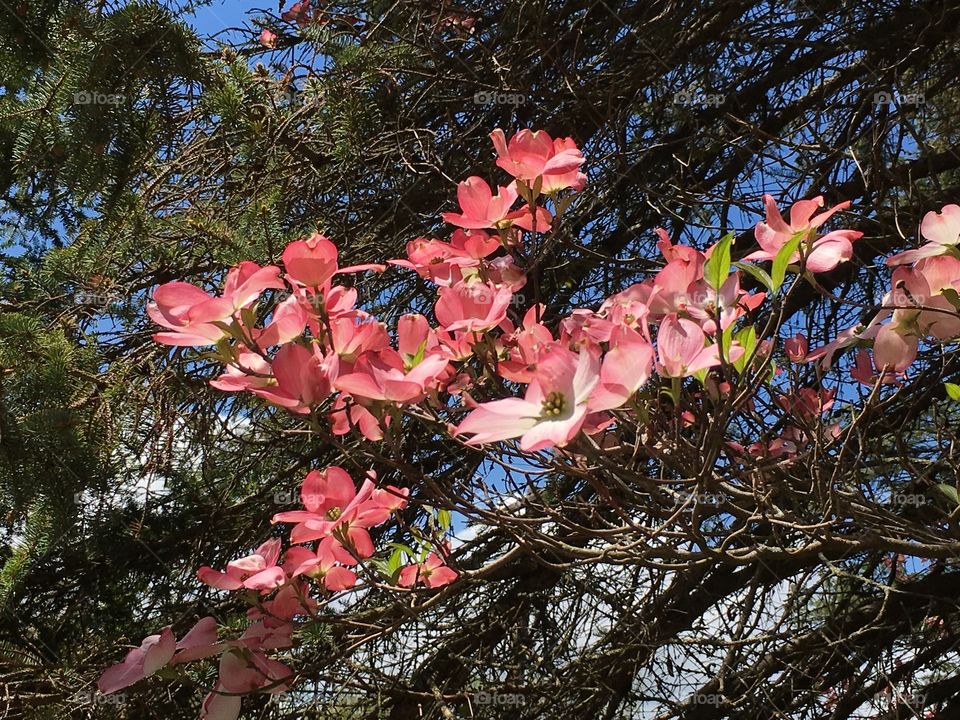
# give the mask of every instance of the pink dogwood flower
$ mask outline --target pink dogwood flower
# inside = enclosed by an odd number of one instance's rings
[[[238,347],[236,363],[227,366],[224,373],[209,383],[213,387],[228,392],[248,391],[272,404],[299,414],[308,414],[312,407],[326,399],[331,394],[332,382],[338,371],[337,355],[324,356],[315,343],[309,349],[296,343],[288,343],[280,348],[271,364],[260,355]]]
[[[511,346],[509,358],[501,361],[498,365],[498,373],[505,379],[515,382],[528,384],[534,380],[537,375],[540,359],[548,354],[554,343],[554,339],[549,329],[537,320],[538,306],[533,306],[526,312],[521,327],[513,332],[508,340]],[[541,304],[538,311],[544,310]]]
[[[242,702],[241,695],[263,690],[272,694],[286,691],[288,680],[292,678],[293,674],[289,667],[278,661],[268,658],[260,650],[246,651],[235,649],[224,653],[221,657],[218,681],[213,691],[206,696],[201,707],[201,720],[236,720],[239,716]]]
[[[506,312],[513,298],[513,293],[509,288],[481,282],[460,282],[450,287],[441,287],[438,291],[438,298],[434,310],[437,320],[443,328],[450,332],[460,331],[483,332],[499,325],[506,317]]]
[[[322,287],[336,274],[338,267],[338,251],[335,245],[323,235],[315,233],[309,237],[291,242],[284,249],[282,259],[288,278],[296,284],[308,287]]]
[[[784,350],[786,355],[792,362],[799,363],[804,361],[808,352],[808,343],[806,338],[802,333],[797,333],[796,335],[784,341]]]
[[[838,351],[875,338],[879,330],[879,320],[890,315],[889,311],[881,311],[870,324],[864,325],[860,324],[841,331],[833,341],[807,354],[805,361],[811,362],[819,360],[822,369],[827,370],[832,366],[834,357]]]
[[[654,365],[654,352],[651,343],[639,333],[626,326],[619,326],[613,331],[609,343],[609,348],[603,358],[598,386],[594,390],[588,406],[592,412],[614,409],[623,405],[650,379]]]
[[[417,402],[424,398],[429,390],[448,366],[448,360],[440,354],[431,354],[407,371],[402,358],[396,351],[388,348],[377,353],[367,353],[360,357],[350,373],[340,375],[334,384],[338,390],[348,393],[356,400],[363,403],[397,403],[401,404]]]
[[[363,354],[371,352],[379,352],[389,347],[389,337],[386,326],[382,322],[377,322],[365,314],[356,317],[344,316],[332,318],[327,322],[330,333],[329,340],[340,360],[341,365],[349,366],[356,362]]]
[[[855,356],[855,364],[850,373],[852,378],[865,385],[873,386],[877,383],[886,384],[897,382],[897,376],[896,372],[890,371],[881,371],[876,368],[869,352],[865,349],[860,349]]]
[[[874,339],[873,354],[875,364],[881,371],[902,374],[916,358],[919,342],[919,329],[916,323],[916,311],[903,311],[899,310],[894,312],[892,321],[881,326]]]
[[[308,414],[312,407],[324,401],[331,394],[333,381],[338,371],[337,355],[324,356],[318,345],[313,344],[308,348],[296,343],[289,343],[282,346],[271,363],[270,370],[274,377],[274,382],[263,385],[261,378],[254,378],[258,387],[247,387],[255,394],[274,404],[278,405],[298,414]],[[236,380],[226,380],[222,375],[214,385],[224,390],[226,384],[238,385]]]
[[[404,370],[409,370],[416,366],[426,355],[428,351],[436,350],[439,346],[439,341],[425,316],[411,313],[400,317],[397,324],[397,348],[404,365]]]
[[[147,313],[154,322],[172,331],[156,333],[153,339],[163,344],[178,346],[201,346],[214,344],[227,334],[213,323],[228,321],[238,311],[252,304],[265,289],[282,289],[284,285],[279,277],[279,268],[272,266],[261,267],[254,262],[246,261],[229,270],[221,296],[212,296],[197,286],[183,282],[172,282],[159,286],[154,293],[153,302],[148,305]]]
[[[335,274],[347,274],[369,270],[381,272],[387,267],[382,264],[364,264],[340,268],[338,264],[338,250],[330,240],[321,234],[315,233],[309,237],[289,243],[284,250],[282,258],[288,279],[296,285],[313,288],[323,288]]]
[[[940,212],[930,211],[926,213],[921,223],[920,232],[929,242],[916,249],[906,251],[890,257],[886,262],[888,266],[895,266],[915,262],[926,258],[950,254],[956,255],[960,244],[960,206],[952,203],[944,206]]]
[[[337,535],[339,541],[348,540],[359,557],[370,557],[375,550],[367,529],[387,520],[396,504],[383,505],[381,495],[375,495],[376,488],[369,476],[358,491],[348,473],[338,466],[331,466],[322,472],[315,470],[308,474],[301,488],[301,499],[305,510],[284,512],[274,515],[272,522],[296,523],[291,533],[291,540],[295,544]],[[403,496],[399,489],[387,487],[398,496]],[[339,544],[333,546],[338,553]],[[347,554],[339,557],[351,557]]]
[[[290,8],[281,14],[281,19],[287,22],[295,22],[302,27],[308,24],[311,19],[311,4],[310,0],[299,0],[293,3]]]
[[[165,667],[172,659],[176,650],[176,642],[171,627],[166,627],[158,634],[150,635],[143,640],[139,648],[130,649],[123,662],[112,666],[103,672],[98,681],[98,689],[105,694],[109,694],[129,686]]]
[[[375,442],[383,439],[383,429],[380,424],[380,420],[364,406],[358,403],[348,394],[341,393],[334,402],[333,408],[327,417],[330,421],[332,433],[337,436],[347,435],[355,428],[368,440]],[[384,415],[383,420],[388,425],[390,420],[390,415]]]
[[[510,210],[518,196],[515,182],[500,188],[495,196],[486,181],[476,176],[472,176],[458,185],[457,194],[462,213],[447,212],[442,214],[445,222],[467,229],[505,228],[516,226],[529,231],[533,229],[534,216],[530,212],[529,206],[525,206],[515,211]],[[545,232],[549,230],[552,218],[544,208],[536,207],[536,231]]]
[[[809,422],[829,411],[834,405],[836,393],[834,389],[808,388],[797,389],[777,397],[776,401],[789,415]]]
[[[661,376],[681,378],[691,375],[701,370],[720,364],[719,345],[706,345],[706,335],[697,323],[670,314],[664,319],[657,333],[657,371]],[[728,360],[733,362],[745,352],[741,346],[733,345],[730,349]]]
[[[544,131],[534,131],[523,129],[513,136],[508,143],[502,130],[498,129],[489,134],[498,156],[496,164],[514,177],[532,184],[538,177],[543,177],[541,191],[547,193],[570,187],[579,190],[583,188],[587,178],[577,170],[584,161],[584,157],[571,138],[554,139]]]
[[[421,583],[428,588],[436,588],[444,586],[456,580],[459,574],[447,565],[441,557],[434,552],[430,552],[422,563],[411,564],[402,569],[397,584],[402,587],[414,587],[417,583]]]
[[[463,279],[478,268],[486,258],[500,247],[500,240],[480,229],[466,230],[459,228],[452,235],[450,243],[432,239],[421,238],[408,242],[406,247],[407,259],[389,260],[390,264],[414,270],[422,277],[442,286],[449,286]]]
[[[524,398],[509,398],[481,404],[468,415],[455,430],[457,434],[473,434],[466,444],[476,445],[519,437],[521,450],[528,452],[555,446],[564,446],[579,433],[587,413],[590,396],[599,381],[600,361],[595,353],[585,350],[577,354],[556,345],[549,354],[541,360],[537,377],[529,384]]]
[[[177,664],[215,655],[222,651],[227,645],[217,642],[216,620],[212,617],[205,617],[200,620],[177,642],[170,627],[164,627],[160,633],[151,635],[143,640],[140,647],[130,650],[122,663],[111,666],[104,671],[98,681],[98,689],[105,694],[110,694],[129,686],[153,674],[170,663]]]
[[[299,297],[292,295],[276,306],[270,321],[262,331],[253,333],[259,348],[263,349],[288,343],[301,335],[308,322],[308,316]]]
[[[270,49],[276,48],[278,37],[278,35],[267,28],[263,28],[260,34],[259,39],[260,44],[264,47]]]
[[[702,279],[690,286],[689,302],[685,305],[685,311],[690,317],[698,322],[707,334],[713,335],[718,332],[717,321],[719,316],[719,330],[724,330],[747,312],[754,310],[764,301],[766,294],[761,292],[750,295],[740,289],[740,272],[735,272],[730,274],[718,291]]]
[[[237,590],[241,588],[254,589],[265,593],[283,584],[287,579],[282,567],[277,564],[280,553],[280,540],[275,538],[265,542],[251,555],[227,563],[226,572],[221,572],[204,565],[197,572],[198,579],[212,587],[225,590]]]
[[[356,573],[343,565],[356,563],[355,559],[348,556],[343,564],[339,564],[343,558],[343,553],[335,551],[336,541],[333,537],[325,537],[320,543],[316,551],[300,546],[290,548],[286,553],[284,567],[292,578],[304,575],[322,581],[325,587],[332,592],[342,591],[354,587],[357,580]]]
[[[824,206],[824,198],[819,196],[810,200],[797,201],[791,208],[789,224],[784,220],[772,196],[765,193],[766,221],[757,224],[754,234],[762,249],[747,256],[745,260],[773,260],[783,246],[796,234],[803,233],[807,242],[815,235],[814,231],[836,212],[850,206],[849,201],[841,203],[826,211],[816,214],[817,209]],[[863,236],[863,232],[848,230],[836,230],[812,241],[806,259],[806,268],[812,272],[827,272],[853,257],[853,242]],[[790,258],[791,263],[799,262],[800,251]]]

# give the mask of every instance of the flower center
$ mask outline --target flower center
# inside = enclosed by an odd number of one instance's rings
[[[557,417],[563,413],[566,401],[564,395],[559,392],[555,391],[548,394],[542,402],[542,417],[549,418]]]
[[[337,507],[331,507],[327,512],[327,517],[331,520],[335,520],[339,519],[342,513],[341,508]]]

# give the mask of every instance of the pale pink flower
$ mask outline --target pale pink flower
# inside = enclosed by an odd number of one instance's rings
[[[720,364],[719,345],[706,345],[706,335],[697,323],[669,314],[660,326],[657,335],[657,371],[661,376],[682,378],[693,374],[701,370]],[[734,344],[730,349],[728,361],[735,361],[744,353],[743,348]]]
[[[438,299],[434,309],[437,320],[443,328],[450,332],[460,331],[481,332],[488,330],[500,324],[506,317],[506,312],[513,298],[513,292],[507,287],[480,282],[460,282],[450,287],[441,287],[438,291]]]
[[[498,155],[497,165],[514,177],[532,184],[539,177],[543,177],[541,191],[547,193],[570,187],[581,190],[587,178],[577,170],[584,161],[583,155],[571,138],[552,138],[544,131],[534,131],[523,129],[513,136],[508,143],[502,130],[498,129],[489,134]]]
[[[282,568],[277,564],[280,553],[280,540],[276,538],[264,542],[252,555],[229,562],[224,573],[203,565],[197,572],[198,579],[212,587],[227,590],[237,590],[241,588],[253,589],[266,593],[284,584],[287,578]]]
[[[481,177],[473,176],[458,184],[457,192],[461,213],[443,213],[443,221],[467,229],[506,228],[514,225],[529,231],[533,228],[533,218],[528,205],[514,211],[510,209],[518,197],[515,183],[498,188],[498,193],[494,195],[489,185]],[[550,230],[551,216],[543,207],[536,207],[536,231],[545,232]]]
[[[892,266],[905,264],[940,255],[956,254],[960,240],[960,206],[953,204],[943,206],[941,212],[929,211],[924,217],[921,223],[920,232],[929,242],[919,248],[902,252],[887,259],[887,265]]]
[[[444,586],[456,580],[458,573],[447,565],[441,557],[434,552],[430,552],[424,562],[406,566],[401,570],[398,583],[402,587],[413,587],[416,583],[421,583],[431,589]]]
[[[808,241],[815,235],[814,231],[836,212],[850,206],[849,201],[841,203],[826,211],[815,214],[818,209],[824,206],[824,198],[819,196],[810,200],[797,201],[791,208],[789,224],[784,220],[772,196],[765,194],[766,222],[757,223],[755,236],[762,249],[747,256],[745,260],[773,260],[784,245],[797,233],[803,233]],[[837,230],[813,240],[806,255],[806,268],[812,272],[826,272],[832,270],[838,265],[851,259],[853,254],[852,242],[863,236],[861,232],[849,230]],[[800,250],[788,260],[794,264],[800,260]]]
[[[529,451],[565,445],[578,434],[587,413],[590,396],[599,381],[600,361],[595,353],[583,349],[578,355],[564,348],[555,346],[549,354],[540,361],[538,376],[529,385],[524,398],[511,398],[480,404],[456,429],[457,434],[473,434],[467,444],[480,444],[520,437],[520,450]]]

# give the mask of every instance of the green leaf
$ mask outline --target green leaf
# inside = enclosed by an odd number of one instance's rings
[[[249,328],[255,327],[257,322],[257,317],[252,307],[245,307],[240,310],[241,320],[244,327]]]
[[[742,374],[753,356],[756,345],[756,329],[751,325],[740,330],[736,335],[736,340],[745,350],[744,354],[737,360],[733,364],[735,369]]]
[[[721,351],[721,355],[724,360],[728,359],[730,347],[732,346],[734,335],[734,325],[730,324],[722,333],[720,339]]]
[[[959,313],[960,311],[960,294],[953,288],[943,288],[941,293]]]
[[[424,360],[427,342],[425,339],[419,346],[416,354],[412,360],[412,364],[415,368],[419,364]]]
[[[733,232],[726,235],[715,245],[711,254],[704,266],[704,277],[708,284],[715,289],[719,290],[728,276],[731,263],[731,246],[733,242]]]
[[[386,574],[391,577],[403,566],[403,559],[404,551],[398,547],[393,552],[390,556],[386,566],[387,573]]]
[[[960,401],[960,385],[953,383],[946,382],[944,386],[948,395],[951,400]]]
[[[786,273],[786,271],[792,257],[797,251],[805,233],[796,233],[788,242],[783,245],[774,258],[771,270],[771,275],[772,287],[774,292],[780,288],[783,283]]]
[[[396,542],[392,542],[388,545],[393,548],[397,551],[405,552],[408,557],[413,557],[417,554],[411,547],[405,544]]]
[[[750,275],[759,282],[770,292],[774,292],[773,282],[769,274],[764,270],[758,266],[743,262],[733,262],[733,266],[745,272]]]
[[[956,505],[960,505],[960,497],[958,497],[958,493],[956,487],[945,483],[941,483],[936,486],[941,492],[944,495]]]
[[[449,510],[445,509],[438,510],[438,522],[441,528],[445,530],[449,529],[451,525],[452,521],[451,514]]]

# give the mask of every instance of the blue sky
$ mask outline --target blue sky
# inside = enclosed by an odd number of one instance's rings
[[[239,28],[243,26],[248,18],[247,14],[253,5],[235,0],[215,0],[209,6],[198,8],[192,18],[186,18],[187,22],[202,36],[212,36],[228,28]]]

